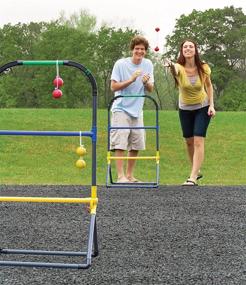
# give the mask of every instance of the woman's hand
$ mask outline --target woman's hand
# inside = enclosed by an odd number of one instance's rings
[[[170,59],[165,58],[164,57],[163,62],[164,67],[170,67],[174,64],[173,63]]]
[[[212,117],[214,117],[216,114],[216,110],[215,112],[214,106],[209,106],[208,111],[208,115]]]

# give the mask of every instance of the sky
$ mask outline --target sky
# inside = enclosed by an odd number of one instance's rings
[[[73,13],[77,13],[81,10],[86,10],[92,15],[96,16],[99,27],[104,22],[116,27],[128,27],[142,31],[142,33],[149,41],[152,49],[157,46],[161,49],[166,36],[172,33],[177,19],[183,14],[188,15],[194,10],[203,11],[210,9],[223,8],[227,6],[233,6],[236,8],[242,8],[246,15],[246,0],[191,0],[187,1],[177,0],[172,0],[168,1],[162,0],[144,0],[140,1],[128,0],[38,0],[6,0],[1,2],[0,11],[0,27],[7,23],[15,24],[19,22],[24,23],[55,20],[59,17],[61,11],[64,11],[67,18]],[[154,31],[156,27],[160,28],[159,32]]]

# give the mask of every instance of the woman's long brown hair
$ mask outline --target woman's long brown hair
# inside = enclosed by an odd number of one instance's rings
[[[185,58],[183,54],[183,46],[185,42],[192,42],[194,44],[195,50],[194,61],[195,59],[195,64],[197,68],[200,79],[202,81],[203,74],[205,74],[205,72],[203,66],[204,62],[202,61],[201,61],[198,50],[196,42],[190,39],[186,39],[181,43],[179,52],[179,56],[177,60],[177,64],[178,63],[183,66],[185,65]],[[178,86],[178,82],[176,78],[174,76],[175,81],[175,85],[176,87]],[[173,75],[173,71],[171,69],[171,71]]]

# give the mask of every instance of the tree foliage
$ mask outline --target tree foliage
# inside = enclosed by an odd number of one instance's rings
[[[97,20],[95,16],[91,15],[85,9],[66,18],[65,13],[61,12],[60,17],[55,21],[24,24],[20,23],[13,25],[4,25],[0,30],[0,65],[17,60],[63,60],[67,59],[81,63],[92,72],[97,82],[99,94],[98,99],[99,107],[106,108],[113,95],[110,86],[110,77],[114,63],[118,59],[130,55],[129,44],[131,38],[141,32],[128,28],[116,28],[107,24],[97,27]],[[244,104],[246,65],[246,35],[245,16],[240,8],[227,7],[223,9],[210,9],[203,12],[194,10],[189,16],[183,15],[177,20],[173,34],[167,36],[166,49],[165,55],[174,60],[177,58],[180,41],[187,37],[195,39],[200,48],[202,58],[212,66],[212,77],[217,97],[217,104],[219,109],[227,109],[244,110]],[[65,83],[62,89],[63,95],[61,100],[54,100],[51,95],[54,88],[52,82],[56,75],[56,66],[23,66],[14,68],[8,73],[0,76],[0,108],[17,107],[54,108],[78,108],[91,106],[91,86],[87,79],[77,70],[63,66],[59,66],[59,72]],[[146,55],[153,61],[155,69],[155,90],[152,94],[163,109],[177,109],[178,97],[171,76],[163,67],[160,54],[150,52]]]
[[[218,108],[225,111],[246,111],[246,82],[245,80],[235,79],[237,80],[230,81],[225,90],[223,95],[220,99],[218,103]]]
[[[121,29],[115,30],[117,29],[110,27],[104,26],[97,32],[97,43],[96,47],[94,51],[93,59],[95,64],[95,71],[99,83],[103,88],[101,93],[103,100],[102,105],[107,106],[109,102],[113,95],[110,89],[110,77],[113,66],[116,60],[125,56],[129,55],[129,43],[131,39],[137,32],[126,28],[125,32]]]
[[[212,67],[212,77],[214,85],[215,93],[218,99],[224,95],[224,92],[228,85],[231,85],[231,81],[238,80],[236,81],[245,80],[246,71],[245,67],[246,59],[246,17],[241,8],[235,8],[232,6],[221,9],[210,9],[203,12],[195,10],[187,16],[182,14],[178,20],[177,19],[173,34],[166,37],[166,49],[167,51],[164,56],[175,60],[178,55],[180,44],[184,39],[192,39],[196,41],[199,47],[202,59],[209,63]]]
[[[61,11],[58,21],[61,25],[64,25],[71,28],[75,28],[75,29],[87,34],[88,33],[92,33],[96,31],[96,25],[97,21],[96,17],[92,15],[86,10],[80,10],[79,13],[74,13],[68,18],[66,18],[65,13],[64,11]]]
[[[109,87],[110,76],[114,62],[119,58],[127,54],[129,50],[129,41],[138,31],[128,29],[124,30],[111,27],[104,26],[95,31],[96,19],[85,11],[81,11],[80,14],[73,14],[69,20],[61,17],[56,21],[48,23],[37,23],[10,25],[5,25],[0,31],[1,46],[0,57],[0,65],[4,64],[8,62],[20,59],[25,60],[44,60],[68,59],[81,63],[92,72],[97,82],[99,91],[99,99],[100,107],[105,107],[112,96],[112,93]],[[63,95],[62,100],[52,100],[51,95],[54,87],[52,82],[56,75],[56,66],[48,67],[44,66],[30,67],[14,67],[11,72],[1,77],[0,86],[0,101],[1,107],[51,107],[55,108],[67,107],[72,108],[90,106],[92,97],[91,94],[91,86],[85,77],[81,76],[81,72],[64,66],[60,66],[60,74],[64,80]]]

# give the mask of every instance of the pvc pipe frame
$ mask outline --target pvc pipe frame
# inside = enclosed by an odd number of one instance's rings
[[[159,107],[155,99],[148,95],[120,95],[115,97],[108,103],[108,141],[107,164],[106,185],[109,189],[111,187],[124,188],[157,188],[159,184],[159,164],[160,160],[159,143]],[[116,156],[111,156],[110,145],[110,131],[116,129],[144,129],[155,130],[156,136],[156,156],[142,156],[132,157],[124,156],[120,157]],[[110,114],[112,105],[114,101],[120,98],[131,98],[134,97],[143,97],[151,100],[154,104],[156,112],[155,121],[155,125],[151,126],[133,127],[115,126],[111,126],[111,118]],[[152,182],[146,182],[138,183],[140,182],[132,183],[122,183],[114,182],[112,174],[111,163],[112,160],[156,160],[156,181]]]
[[[92,201],[92,203],[97,204],[98,200],[97,198],[71,198],[51,197],[15,197],[5,196],[1,196],[0,198],[0,202],[22,202],[41,203],[71,203],[90,204]]]
[[[91,218],[89,230],[88,247],[88,251],[86,252],[59,251],[33,250],[13,249],[0,249],[0,254],[14,254],[29,255],[33,255],[68,256],[87,256],[84,259],[84,263],[75,264],[71,263],[62,263],[40,262],[36,262],[14,261],[4,261],[0,260],[0,266],[8,266],[37,267],[55,268],[66,269],[86,269],[90,267],[92,257],[96,257],[98,254],[97,232],[96,227],[96,216],[94,213]],[[94,245],[94,251],[92,250]]]
[[[86,136],[91,137],[92,143],[92,170],[92,174],[91,197],[87,198],[72,198],[50,197],[0,197],[0,202],[20,202],[43,203],[69,203],[90,204],[90,216],[91,216],[88,236],[87,251],[83,252],[57,251],[37,250],[15,249],[0,249],[0,254],[17,254],[48,255],[79,256],[86,256],[84,262],[80,264],[61,263],[37,262],[5,261],[0,261],[0,266],[13,266],[36,267],[66,268],[77,269],[87,269],[91,264],[92,257],[98,256],[97,228],[96,225],[96,210],[98,201],[97,196],[96,171],[96,152],[97,130],[97,85],[95,79],[89,70],[82,65],[73,61],[65,60],[22,61],[18,60],[19,61],[10,62],[0,67],[0,74],[8,69],[16,66],[31,65],[31,66],[38,65],[64,65],[77,68],[88,78],[92,88],[92,94],[93,98],[92,105],[92,126],[91,131],[85,132],[49,131],[31,131],[9,130],[0,130],[0,135],[10,135],[33,136]]]

